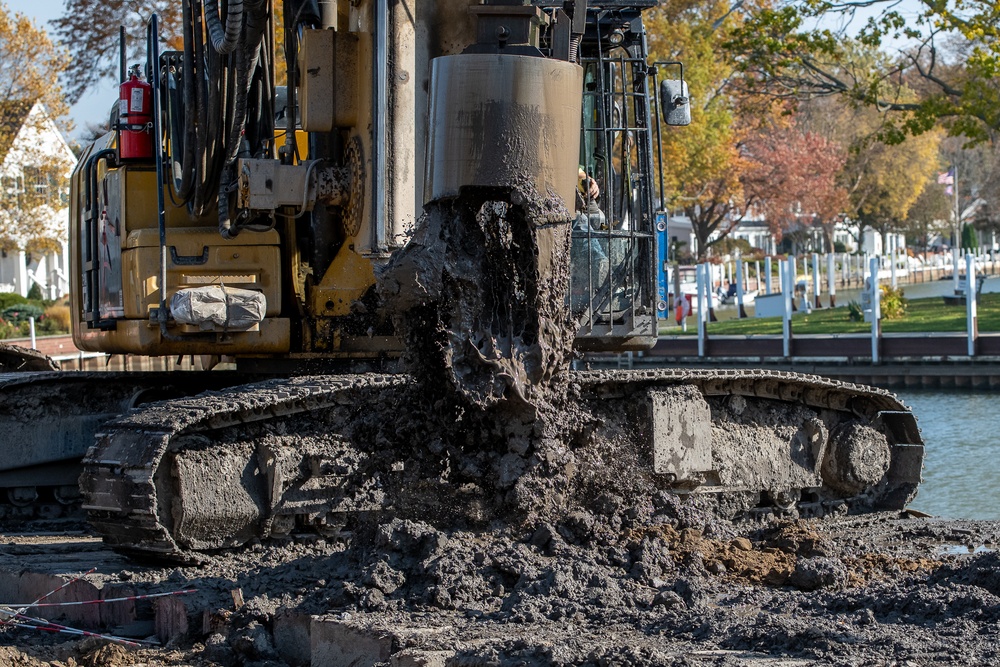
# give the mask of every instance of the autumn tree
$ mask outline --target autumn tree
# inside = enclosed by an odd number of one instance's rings
[[[146,56],[146,24],[152,14],[157,13],[161,31],[169,48],[180,49],[182,2],[175,0],[65,0],[64,14],[53,22],[55,32],[72,56],[72,61],[66,69],[64,78],[67,82],[67,96],[72,103],[78,100],[88,88],[104,78],[113,77],[117,79],[119,68],[119,45],[120,27],[124,25],[127,37],[127,57],[130,63],[144,61]]]
[[[844,147],[846,159],[837,180],[848,196],[843,211],[852,224],[848,227],[859,246],[866,229],[873,229],[883,235],[905,229],[908,212],[926,183],[942,164],[938,154],[943,132],[935,130],[910,139],[899,145],[887,143],[883,138],[892,119],[872,108],[852,103],[844,98],[826,97],[805,101],[799,104],[797,118],[804,129],[815,132]],[[911,91],[901,88],[900,95],[914,95]],[[870,53],[870,62],[877,62],[879,56]]]
[[[947,236],[951,229],[954,209],[952,198],[947,194],[943,185],[938,183],[934,178],[925,183],[919,196],[909,210],[906,221],[907,225],[906,230],[908,243],[921,248],[925,258],[929,246],[933,238],[939,234]]]
[[[963,210],[977,230],[985,234],[985,239],[1000,232],[1000,146],[995,142],[978,144],[971,146],[960,138],[949,137],[943,141],[941,150],[942,164],[953,166],[957,172],[956,190],[950,204],[953,211],[957,207]]]
[[[62,200],[73,159],[47,139],[70,127],[61,120],[67,109],[59,87],[52,81],[67,66],[67,55],[54,44],[45,31],[23,14],[11,12],[0,3],[0,138],[2,184],[0,188],[0,245],[4,250],[23,249],[59,249],[58,241],[63,235],[64,219],[56,213],[64,207]]]
[[[883,138],[897,143],[907,135],[919,134],[941,123],[953,135],[986,141],[1000,126],[1000,82],[995,75],[1000,67],[1000,25],[994,0],[963,0],[957,4],[925,0],[902,5],[894,0],[871,0],[864,2],[795,0],[782,4],[748,7],[746,20],[737,28],[726,45],[738,62],[747,82],[761,92],[785,98],[808,99],[820,96],[836,96],[892,114],[883,129]],[[885,45],[905,40],[907,44],[891,55]],[[871,49],[883,54],[878,62],[870,60]],[[854,20],[862,8],[868,18]],[[904,88],[915,94],[900,95]]]
[[[55,31],[72,56],[72,61],[65,73],[69,100],[76,101],[90,87],[102,79],[119,76],[119,46],[120,28],[124,25],[127,37],[127,57],[130,63],[145,62],[147,22],[154,13],[158,16],[161,40],[168,49],[179,50],[183,48],[182,31],[182,0],[116,0],[109,2],[98,0],[65,0],[64,15],[54,21]],[[274,8],[277,19],[276,25],[281,25],[282,0],[275,0]],[[277,75],[280,81],[284,74],[283,59],[277,58]],[[283,42],[282,30],[276,30],[276,48],[280,52]]]
[[[748,189],[756,193],[757,207],[766,217],[773,235],[779,240],[787,232],[802,228],[818,228],[822,234],[827,248],[832,250],[834,228],[847,206],[847,193],[837,180],[847,159],[846,150],[835,142],[810,131],[804,131],[794,126],[771,132],[761,133],[748,142],[748,151],[754,156],[756,165],[744,179]]]
[[[744,178],[754,165],[754,157],[745,150],[745,141],[769,119],[774,119],[775,109],[770,104],[758,105],[754,99],[737,95],[730,84],[736,67],[719,47],[727,36],[729,22],[738,20],[728,0],[667,0],[648,12],[646,21],[652,60],[683,60],[692,103],[692,124],[686,127],[667,131],[665,135],[663,169],[669,194],[667,205],[674,210],[681,209],[691,221],[698,246],[698,259],[705,259],[712,245],[725,239],[753,207],[757,193],[747,190]]]
[[[861,108],[850,114],[855,135],[851,143],[850,155],[842,173],[842,180],[849,193],[850,206],[848,212],[856,226],[856,239],[860,241],[865,228],[870,228],[879,233],[883,240],[891,233],[905,231],[907,216],[926,184],[937,173],[939,166],[938,148],[941,138],[941,131],[930,131],[899,144],[890,144],[879,139],[882,118],[873,109]]]

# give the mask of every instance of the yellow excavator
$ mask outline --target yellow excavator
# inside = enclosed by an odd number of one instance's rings
[[[794,512],[804,515],[901,507],[916,493],[923,448],[912,414],[887,392],[805,376],[761,371],[571,372],[577,353],[647,349],[656,341],[656,222],[665,196],[653,170],[664,126],[688,123],[690,103],[679,63],[649,63],[642,16],[657,0],[608,1],[446,0],[286,0],[279,26],[271,0],[183,1],[183,51],[161,52],[156,17],[149,21],[146,64],[126,72],[124,39],[116,128],[86,149],[72,178],[71,215],[73,337],[79,349],[117,354],[199,356],[206,371],[168,374],[30,373],[0,377],[0,417],[26,444],[0,471],[13,517],[81,501],[95,529],[117,549],[193,561],[200,553],[306,529],[336,532],[356,516],[461,513],[464,521],[481,522],[502,514],[539,464],[607,442],[624,447],[647,488],[715,498],[731,513]],[[578,464],[566,465],[565,504],[583,482]],[[30,406],[49,405],[45,424]]]

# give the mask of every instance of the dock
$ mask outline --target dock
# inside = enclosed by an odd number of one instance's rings
[[[849,382],[863,383],[890,389],[965,389],[988,390],[1000,389],[1000,334],[982,334],[976,340],[976,355],[968,356],[966,333],[882,334],[878,363],[873,363],[871,337],[866,334],[802,335],[793,337],[790,356],[783,356],[782,336],[776,335],[711,336],[707,339],[704,354],[700,357],[697,338],[690,336],[662,336],[654,348],[649,351],[615,355],[588,355],[577,367],[606,368],[610,367],[643,368],[664,367],[685,368],[763,368],[813,374]]]

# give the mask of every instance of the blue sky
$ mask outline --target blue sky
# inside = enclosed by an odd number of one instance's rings
[[[107,80],[96,86],[71,108],[70,115],[76,126],[69,134],[71,138],[77,138],[85,129],[86,123],[97,123],[105,120],[117,98],[117,86],[113,80]],[[49,21],[60,16],[63,11],[63,3],[59,0],[5,0],[9,10],[22,13],[34,19],[40,25],[50,31]]]

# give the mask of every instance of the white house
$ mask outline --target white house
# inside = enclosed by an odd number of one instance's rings
[[[68,293],[68,178],[76,162],[76,158],[59,129],[40,102],[0,101],[0,185],[3,204],[0,210],[0,232],[3,236],[0,251],[0,292],[16,292],[25,297],[33,284],[38,284],[46,298],[57,299]],[[23,211],[17,201],[44,199],[47,203]],[[50,192],[51,188],[59,188],[59,192]]]

